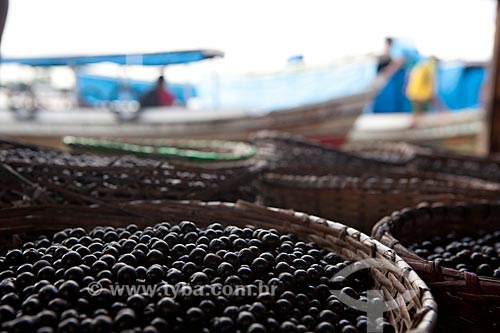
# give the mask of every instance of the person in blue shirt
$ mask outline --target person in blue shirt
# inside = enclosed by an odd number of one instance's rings
[[[424,89],[433,91],[426,91],[427,95],[435,96],[433,89],[434,85],[435,69],[422,72],[417,70],[422,66],[417,66],[423,59],[417,49],[409,44],[399,40],[389,37],[385,39],[386,47],[386,55],[389,59],[388,65],[382,70],[381,74],[388,78],[390,78],[400,70],[404,71],[405,76],[402,90],[405,94],[412,102],[412,106],[413,116],[411,121],[410,128],[415,127],[418,119],[421,112],[420,101],[415,102],[414,97],[415,91],[421,89],[421,83],[423,82],[422,73],[432,73],[431,83],[430,81]],[[408,90],[409,86],[411,94],[408,97]],[[427,96],[425,101],[429,100],[432,98]]]
[[[405,69],[408,74],[414,66],[422,59],[417,49],[413,47],[408,44],[390,37],[387,37],[385,41],[386,45],[386,55],[388,55],[390,59],[389,63],[383,71],[387,78],[391,76],[401,69]]]

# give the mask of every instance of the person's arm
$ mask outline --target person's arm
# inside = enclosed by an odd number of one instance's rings
[[[399,58],[401,59],[395,59],[390,62],[381,72],[381,76],[382,75],[388,78],[395,74],[400,68],[402,68],[405,62],[405,59],[403,58]]]
[[[1,47],[1,42],[4,29],[6,21],[8,10],[9,4],[9,0],[0,0],[0,45]]]
[[[400,69],[404,66],[406,59],[406,52],[404,47],[396,43],[392,45],[389,55],[391,60],[389,64],[382,70],[381,74],[387,78],[391,77],[393,75]]]

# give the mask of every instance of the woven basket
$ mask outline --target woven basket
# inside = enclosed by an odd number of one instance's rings
[[[227,225],[250,226],[265,228],[273,228],[283,233],[294,233],[302,240],[315,242],[322,247],[340,254],[345,258],[354,261],[374,258],[381,264],[371,268],[371,274],[375,282],[375,288],[383,291],[387,301],[396,306],[388,314],[388,318],[395,327],[397,332],[431,332],[436,320],[436,305],[424,282],[412,271],[410,267],[391,250],[358,231],[338,223],[300,213],[267,208],[243,202],[237,204],[188,202],[137,202],[130,204],[122,205],[122,210],[113,210],[109,208],[73,207],[69,206],[24,208],[5,210],[0,215],[0,227],[3,247],[17,245],[22,241],[43,233],[50,233],[68,227],[82,226],[88,229],[100,225],[122,226],[127,223],[133,223],[144,226],[160,221],[175,222],[185,220],[191,220],[203,226],[213,222],[219,222]],[[416,290],[410,299],[402,297],[407,290]]]
[[[398,143],[388,142],[377,142],[373,143],[357,143],[349,144],[343,147],[345,151],[359,156],[381,162],[389,163],[395,166],[405,167],[407,171],[417,174],[424,173],[438,173],[464,176],[496,182],[500,182],[500,159],[498,156],[482,157],[459,154],[443,149],[434,148],[399,142]]]
[[[0,140],[0,161],[10,163],[28,163],[45,165],[48,164],[64,166],[84,166],[107,167],[128,167],[132,168],[143,167],[160,167],[169,163],[153,159],[139,158],[130,155],[116,156],[108,156],[92,154],[76,153],[71,153],[62,150],[22,144],[13,146],[10,144],[6,145],[2,145]]]
[[[461,204],[453,204],[449,205],[436,203],[432,205],[424,204],[415,209],[404,209],[380,220],[373,229],[372,235],[383,243],[394,249],[399,255],[405,259],[430,286],[440,308],[440,326],[443,331],[482,332],[498,332],[500,321],[500,280],[479,276],[473,273],[466,273],[443,267],[436,263],[426,261],[404,247],[408,244],[425,240],[437,235],[443,235],[453,231],[461,233],[474,232],[480,230],[491,231],[499,229],[500,221],[500,203],[490,204],[480,203],[467,205]]]
[[[150,159],[143,159],[131,156],[121,156],[115,157],[86,154],[71,154],[58,150],[26,147],[0,149],[0,207],[40,204],[70,203],[77,204],[101,203],[129,200],[162,199],[189,199],[234,201],[238,199],[255,200],[255,191],[251,184],[258,174],[265,169],[265,162],[243,163],[238,165],[206,167],[171,163]]]
[[[15,164],[11,165],[0,163],[0,184],[2,189],[0,193],[0,202],[8,205],[14,202],[25,202],[30,205],[37,204],[66,203],[83,204],[108,203],[132,200],[159,199],[174,199],[225,200],[234,201],[240,198],[248,198],[253,200],[255,194],[251,184],[261,171],[261,165],[237,170],[216,170],[211,172],[207,170],[195,170],[191,168],[139,169],[116,167],[112,168],[98,167],[65,167],[50,165],[23,165]]]
[[[370,170],[377,173],[384,173],[399,169],[397,165],[382,161],[377,161],[334,148],[328,147],[306,139],[300,136],[285,133],[273,132],[260,132],[250,140],[258,147],[261,158],[267,161],[272,172],[283,174],[310,175],[345,174],[354,175],[365,173]]]
[[[441,176],[433,179],[391,176],[366,176],[360,177],[338,176],[306,176],[271,174],[265,174],[260,179],[257,186],[259,202],[265,205],[284,208],[289,208],[332,219],[349,225],[364,232],[369,232],[375,222],[394,211],[404,207],[413,206],[423,201],[432,202],[451,202],[457,200],[477,200],[487,198],[500,198],[500,185],[462,177]]]
[[[451,174],[473,177],[490,181],[500,182],[500,160],[493,158],[488,158],[455,154],[442,151],[434,151],[428,150],[427,153],[419,153],[413,161],[409,164],[411,168],[420,171],[434,171]]]

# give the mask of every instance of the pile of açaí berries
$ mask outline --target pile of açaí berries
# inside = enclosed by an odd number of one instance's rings
[[[464,272],[472,272],[481,276],[492,277],[500,279],[500,231],[488,232],[481,231],[470,235],[465,235],[454,232],[444,236],[435,236],[429,241],[411,244],[408,248],[413,251],[422,258],[432,261],[436,261],[444,267],[452,268]]]
[[[382,302],[380,299],[367,300],[366,290],[371,288],[373,281],[365,269],[346,277],[335,275],[350,263],[334,253],[321,249],[316,244],[299,241],[293,234],[280,234],[275,230],[227,227],[217,223],[201,229],[194,223],[186,221],[176,225],[162,223],[142,230],[133,224],[123,228],[98,227],[89,232],[81,228],[63,230],[50,238],[42,237],[33,242],[25,243],[21,249],[10,250],[0,258],[0,332],[36,332],[40,333],[61,332],[143,332],[147,333],[164,332],[288,332],[339,332],[343,333],[366,332],[368,321],[366,315],[343,304],[330,290],[337,290],[361,301]],[[195,286],[222,285],[241,286],[252,285],[253,295],[179,295],[175,297],[145,293],[116,295],[111,292],[111,285],[180,285],[181,281]],[[385,318],[378,318],[374,324],[385,333],[395,331]],[[258,291],[258,284],[275,286],[275,293]],[[92,292],[97,282],[102,288],[99,293]]]

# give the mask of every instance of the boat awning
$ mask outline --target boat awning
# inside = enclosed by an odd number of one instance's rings
[[[134,54],[103,55],[91,56],[46,57],[28,58],[0,58],[0,63],[18,64],[39,67],[62,66],[82,66],[91,64],[107,62],[122,65],[164,66],[168,65],[181,64],[200,61],[206,59],[217,57],[223,57],[225,53],[215,50],[191,50],[187,51],[179,51],[156,53]]]

